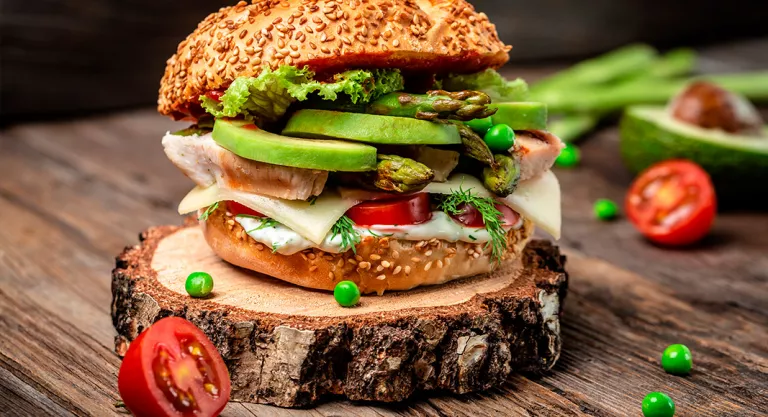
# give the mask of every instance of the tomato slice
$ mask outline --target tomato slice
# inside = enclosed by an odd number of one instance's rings
[[[358,225],[364,226],[379,225],[407,225],[423,223],[431,219],[431,207],[428,193],[419,193],[414,195],[392,199],[369,201],[359,204],[349,209],[345,214]]]
[[[231,385],[226,365],[216,349],[207,337],[195,326],[187,320],[176,317],[169,317],[160,320],[140,334],[130,345],[121,365],[118,376],[118,389],[127,409],[137,417],[151,416],[156,417],[216,417],[226,405],[230,395]]]
[[[224,95],[224,91],[218,90],[213,90],[206,93],[205,94],[206,97],[215,101],[219,102],[221,101],[221,97]]]
[[[671,160],[656,164],[640,174],[631,187],[627,195],[625,204],[628,217],[638,230],[650,240],[663,245],[677,246],[690,244],[699,240],[709,232],[714,221],[716,210],[716,198],[714,188],[708,174],[696,164],[685,160]]]
[[[459,214],[451,215],[456,221],[467,227],[473,227],[481,228],[485,226],[482,215],[474,206],[467,204],[462,204],[457,207],[463,211]],[[520,217],[518,213],[504,204],[499,203],[494,205],[496,209],[501,212],[502,225],[507,226],[512,226],[518,223]]]
[[[234,216],[240,215],[244,215],[260,217],[267,217],[261,213],[251,209],[248,207],[234,201],[226,201],[226,209]]]

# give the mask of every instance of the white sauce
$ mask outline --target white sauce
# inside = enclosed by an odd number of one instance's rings
[[[361,237],[386,235],[394,238],[408,240],[426,240],[434,238],[451,242],[461,241],[476,243],[484,243],[490,240],[488,232],[483,228],[473,228],[464,226],[458,223],[445,213],[436,211],[432,213],[432,218],[423,224],[398,226],[386,225],[376,225],[368,227],[355,227]],[[286,255],[290,255],[307,249],[315,247],[327,252],[334,253],[342,252],[342,243],[340,235],[333,237],[332,232],[328,233],[320,245],[315,244],[284,225],[277,223],[259,228],[267,219],[256,217],[238,215],[235,219],[253,239],[270,247],[278,253]],[[520,228],[523,224],[521,219],[513,227],[505,227],[506,231]]]

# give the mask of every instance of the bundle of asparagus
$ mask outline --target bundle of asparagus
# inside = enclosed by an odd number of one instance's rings
[[[705,78],[727,89],[741,94],[754,101],[768,101],[768,71],[743,73],[691,76],[696,68],[697,54],[689,49],[676,49],[662,55],[650,46],[639,44],[627,46],[581,63],[532,85],[530,89],[531,99],[547,103],[553,120],[550,125],[550,130],[566,142],[574,141],[593,129],[600,119],[628,106],[638,104],[663,104],[694,79]]]

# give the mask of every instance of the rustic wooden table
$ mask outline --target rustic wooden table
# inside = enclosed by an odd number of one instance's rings
[[[711,236],[692,249],[664,250],[644,242],[624,218],[608,224],[592,219],[592,201],[604,196],[620,202],[631,179],[618,160],[616,129],[608,127],[584,141],[582,166],[558,173],[563,191],[564,238],[559,242],[569,257],[570,287],[562,320],[564,351],[555,368],[545,375],[516,375],[504,388],[464,396],[425,395],[403,404],[360,404],[331,400],[311,410],[286,410],[263,405],[230,403],[224,416],[354,416],[640,415],[640,401],[650,391],[666,391],[676,402],[680,416],[768,416],[768,215],[764,213],[721,213]],[[0,415],[116,415],[116,376],[120,361],[113,351],[114,330],[110,318],[110,275],[114,257],[126,245],[136,244],[138,232],[152,225],[181,223],[174,207],[192,184],[165,159],[159,140],[162,134],[179,126],[148,109],[83,119],[18,125],[0,131],[0,409]],[[692,349],[695,365],[689,378],[666,375],[659,365],[661,351],[671,343],[684,343]],[[727,57],[730,66],[753,62],[761,48],[729,47],[710,52],[713,59]],[[765,191],[765,184],[755,184],[756,190]]]

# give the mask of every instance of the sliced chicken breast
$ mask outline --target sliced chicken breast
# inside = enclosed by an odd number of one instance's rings
[[[521,181],[537,177],[552,167],[556,159],[565,145],[557,136],[546,131],[538,130],[532,131],[520,131],[516,132],[514,151],[520,155],[521,171]]]
[[[176,166],[198,185],[205,187],[217,183],[219,187],[227,188],[290,200],[304,200],[321,193],[328,178],[327,171],[280,166],[246,159],[238,156],[217,144],[210,134],[199,136],[178,136],[167,133],[162,141],[166,155]]]

